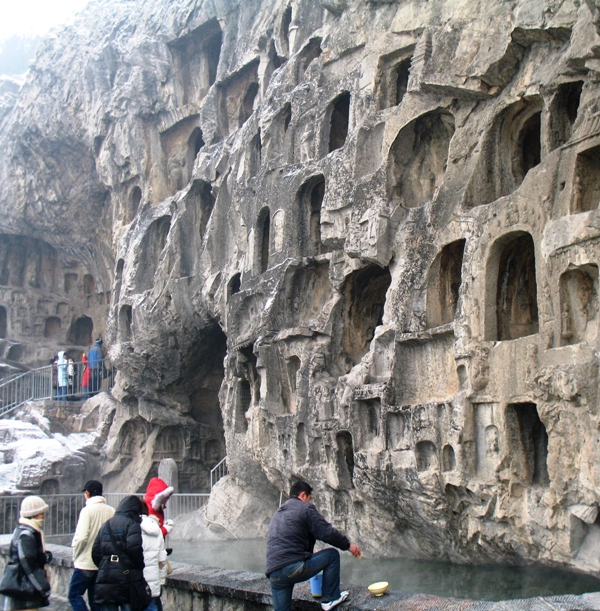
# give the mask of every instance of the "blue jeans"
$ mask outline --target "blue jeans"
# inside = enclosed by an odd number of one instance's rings
[[[120,605],[111,603],[112,604],[103,604],[99,606],[100,611],[132,611],[132,607],[131,607],[130,603],[124,603]]]
[[[91,611],[99,611],[100,606],[92,602],[94,598],[96,577],[97,577],[97,571],[87,570],[83,570],[75,568],[70,582],[68,594],[68,599],[72,607],[73,611],[89,611],[83,598],[84,594],[87,590]]]
[[[58,389],[57,396],[57,400],[62,401],[66,401],[67,399],[67,387],[65,386],[59,386]]]
[[[323,570],[322,589],[322,602],[328,602],[340,598],[340,554],[335,548],[327,548],[312,555],[309,559],[291,564],[270,574],[270,582],[273,601],[274,611],[291,611],[291,604],[294,585],[309,579]]]
[[[157,601],[161,600],[158,598],[152,598],[150,603],[146,609],[144,610],[147,611],[159,611],[159,607],[157,605]]]

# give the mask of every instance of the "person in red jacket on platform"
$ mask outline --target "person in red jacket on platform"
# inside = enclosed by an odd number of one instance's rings
[[[158,519],[163,537],[167,537],[173,526],[173,520],[165,520],[164,509],[168,500],[175,490],[166,484],[161,478],[155,477],[150,480],[147,487],[144,499],[148,507],[149,515],[155,515]]]

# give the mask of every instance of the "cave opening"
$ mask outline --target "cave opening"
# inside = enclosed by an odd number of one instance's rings
[[[93,322],[91,318],[85,315],[76,319],[72,324],[68,332],[68,341],[72,344],[82,346],[89,346],[92,342]]]
[[[59,330],[61,326],[61,319],[57,317],[50,317],[45,320],[44,325],[44,338],[50,338],[55,337]]]
[[[336,434],[337,454],[337,468],[339,480],[339,485],[340,489],[350,489],[354,487],[354,480],[353,482],[355,464],[354,457],[353,439],[350,431],[341,431]]]
[[[591,341],[595,339],[597,332],[598,294],[599,274],[597,265],[586,265],[567,270],[560,276],[559,288],[561,307],[561,318],[560,345],[567,345],[579,343],[583,341]]]
[[[345,143],[348,134],[350,105],[351,96],[349,92],[343,92],[331,103],[329,133],[329,140],[328,153],[343,147]]]
[[[568,142],[573,134],[574,125],[577,119],[584,82],[582,81],[574,81],[572,82],[564,83],[559,86],[550,106],[549,121],[549,148],[552,150]]]
[[[466,239],[461,239],[446,245],[435,260],[430,269],[428,285],[426,320],[428,328],[444,325],[453,321],[456,313],[462,277],[462,266]]]
[[[197,425],[194,429],[176,427],[177,435],[172,435],[172,439],[178,439],[181,433],[183,441],[177,443],[183,462],[178,464],[179,474],[179,485],[182,492],[210,492],[210,470],[226,455],[225,436],[222,412],[219,397],[219,392],[224,379],[224,361],[227,350],[227,337],[217,322],[213,320],[201,331],[193,348],[185,357],[182,369],[182,376],[179,383],[189,392],[190,415]]]
[[[575,171],[572,212],[587,212],[597,209],[600,198],[600,146],[596,146],[578,154],[575,163]]]
[[[4,306],[0,306],[0,339],[7,338],[7,311]]]
[[[119,316],[119,320],[120,340],[124,342],[131,341],[132,331],[132,307],[129,305],[123,305],[120,310]]]
[[[519,404],[509,404],[506,409],[506,420],[508,440],[511,458],[521,481],[527,485],[547,486],[549,482],[549,476],[547,464],[548,452],[548,436],[545,426],[541,421],[535,403],[521,403]]]
[[[265,272],[269,268],[270,245],[270,213],[269,208],[264,208],[259,215],[257,226],[257,241],[258,269],[261,274]]]
[[[497,339],[501,341],[515,339],[537,333],[539,329],[535,253],[535,248],[532,236],[526,232],[509,241],[504,247],[499,257],[496,295]]]
[[[412,121],[400,130],[391,147],[387,165],[387,187],[389,200],[400,202],[403,207],[410,208],[423,206],[433,198],[437,190],[443,183],[449,156],[450,144],[455,131],[454,115],[446,111],[433,111],[423,115]]]
[[[352,272],[345,280],[342,286],[342,293],[344,297],[344,327],[342,343],[342,347],[356,365],[368,351],[370,343],[374,336],[376,327],[382,324],[383,315],[387,291],[391,283],[391,275],[388,269],[371,264],[361,269]]]

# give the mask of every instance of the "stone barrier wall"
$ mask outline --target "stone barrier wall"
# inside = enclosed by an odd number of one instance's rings
[[[262,574],[178,563],[173,563],[173,570],[163,591],[162,598],[164,611],[268,611],[273,609],[268,581]],[[445,598],[424,594],[389,592],[381,598],[372,597],[364,586],[350,586],[350,602],[342,607],[345,611],[428,611],[458,609],[462,611],[493,611],[522,610],[538,608],[559,609],[565,611],[600,610],[600,592],[577,596],[572,595],[498,602],[469,601]],[[48,549],[53,552],[53,561],[50,567],[52,592],[54,597],[66,599],[73,566],[70,546],[48,545]],[[305,582],[296,586],[294,593],[293,610],[320,611],[320,605],[310,596],[309,583]],[[8,554],[8,546],[3,544],[0,548],[0,568],[3,572]]]

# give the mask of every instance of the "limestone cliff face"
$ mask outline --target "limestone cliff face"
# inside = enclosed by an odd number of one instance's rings
[[[365,546],[383,553],[462,561],[538,561],[593,570],[600,469],[598,383],[600,138],[598,6],[577,1],[309,0],[92,2],[75,25],[45,42],[12,109],[4,110],[0,136],[1,292],[6,344],[19,344],[28,363],[46,356],[59,344],[84,345],[91,333],[86,317],[104,337],[119,372],[114,392],[119,404],[105,451],[104,479],[114,488],[142,486],[164,456],[177,460],[181,490],[207,490],[209,468],[227,453],[231,478],[238,487],[261,498],[268,513],[295,476],[314,482],[320,509]],[[240,513],[223,512],[232,530],[240,533]],[[230,484],[219,494],[234,503],[235,487]],[[47,317],[54,317],[54,335],[45,332]]]

